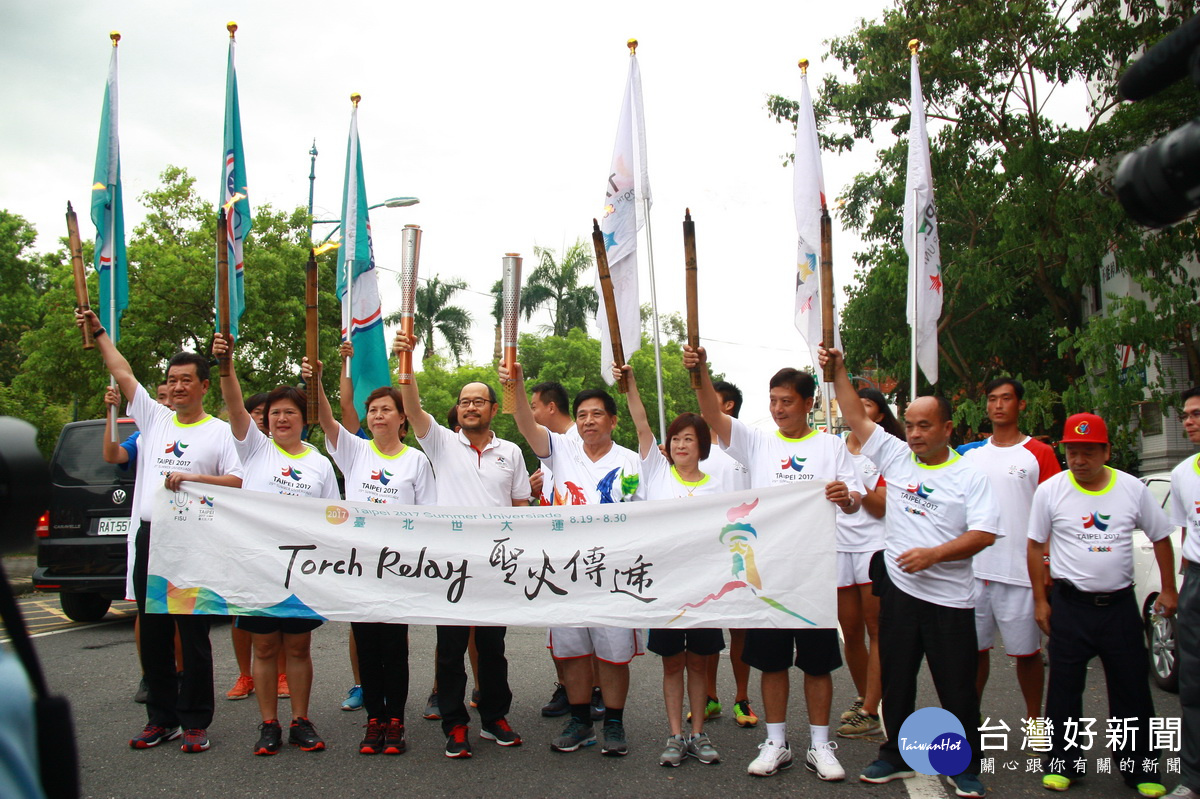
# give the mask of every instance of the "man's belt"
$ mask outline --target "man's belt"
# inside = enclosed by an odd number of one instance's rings
[[[1110,592],[1088,592],[1080,590],[1067,580],[1059,578],[1053,582],[1063,596],[1082,603],[1102,607],[1111,605],[1133,594],[1133,585]]]

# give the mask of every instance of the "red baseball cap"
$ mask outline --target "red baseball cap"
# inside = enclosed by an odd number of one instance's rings
[[[1090,443],[1109,444],[1106,424],[1102,418],[1092,413],[1078,413],[1070,416],[1065,420],[1063,437],[1060,443]]]

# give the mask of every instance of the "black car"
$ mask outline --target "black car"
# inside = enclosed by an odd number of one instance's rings
[[[33,585],[38,590],[59,593],[62,610],[74,621],[97,621],[105,616],[113,600],[124,598],[125,591],[127,535],[135,530],[131,517],[136,463],[130,462],[127,469],[105,462],[102,455],[105,423],[103,419],[69,423],[62,430],[51,460],[51,504],[38,529],[37,566],[33,574]],[[132,420],[123,419],[118,422],[118,441],[122,441],[138,429]]]

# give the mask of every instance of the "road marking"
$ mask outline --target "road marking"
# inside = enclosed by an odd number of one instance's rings
[[[943,799],[946,794],[939,778],[935,776],[918,773],[913,777],[904,781],[911,799]]]

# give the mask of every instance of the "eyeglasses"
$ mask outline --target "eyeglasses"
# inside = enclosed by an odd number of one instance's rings
[[[1181,418],[1190,419],[1194,421],[1200,421],[1200,411],[1193,411],[1189,412],[1185,412],[1181,414]]]
[[[478,408],[482,409],[488,405],[492,404],[492,400],[485,398],[465,398],[459,400],[456,405],[460,408]]]

